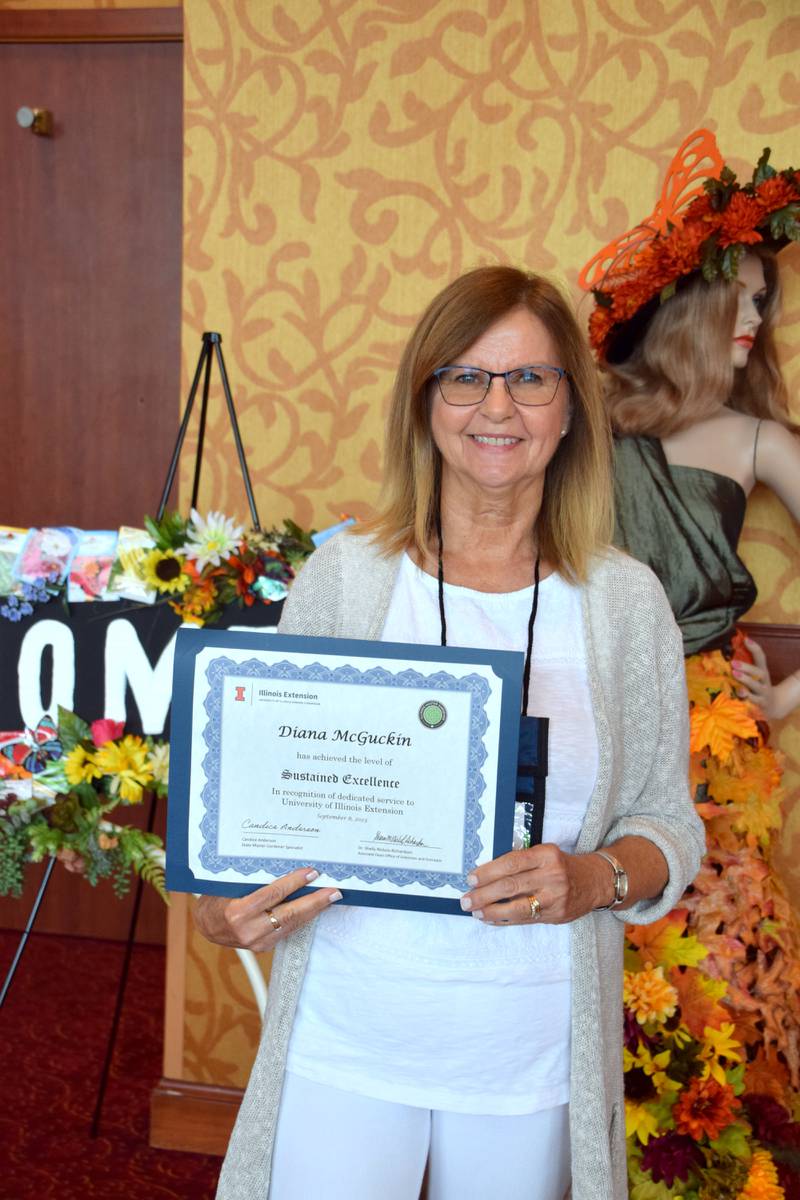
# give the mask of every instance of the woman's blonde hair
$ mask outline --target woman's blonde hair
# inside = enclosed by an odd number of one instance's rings
[[[570,428],[547,467],[542,503],[536,522],[540,556],[568,577],[585,580],[589,556],[610,540],[612,525],[612,493],[609,428],[594,361],[567,298],[553,283],[543,277],[508,266],[478,267],[455,280],[433,299],[413,331],[398,368],[387,425],[382,502],[377,517],[356,528],[374,535],[386,554],[415,548],[421,556],[433,549],[442,462],[430,430],[431,374],[439,367],[455,363],[486,330],[514,310],[523,307],[543,324],[553,342],[558,364],[568,372],[572,412]]]
[[[774,333],[780,306],[780,287],[774,253],[760,247],[748,248],[762,261],[767,291],[763,319],[745,368],[734,370],[731,351],[737,308],[737,283],[718,280],[708,284],[698,272],[667,301],[659,306],[627,360],[606,366],[606,404],[615,433],[663,437],[679,431],[711,415],[723,405],[759,418],[771,418],[791,427],[786,386],[777,361]]]

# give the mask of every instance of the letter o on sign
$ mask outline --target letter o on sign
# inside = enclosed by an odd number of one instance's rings
[[[34,729],[46,711],[55,718],[58,705],[72,710],[74,701],[75,675],[75,646],[72,632],[68,625],[58,621],[42,620],[33,625],[23,639],[18,660],[19,708],[25,725]],[[50,696],[46,698],[41,695],[41,670],[43,653],[47,647],[51,647],[53,656],[52,686]]]

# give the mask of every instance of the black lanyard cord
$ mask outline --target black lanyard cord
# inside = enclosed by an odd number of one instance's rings
[[[537,551],[534,569],[534,584],[532,605],[528,625],[527,647],[523,677],[522,716],[526,715],[528,709],[534,626],[538,608],[540,573],[540,556]],[[437,507],[436,518],[436,529],[438,540],[438,592],[441,634],[441,646],[447,646],[447,638],[444,592],[443,548],[441,517]]]

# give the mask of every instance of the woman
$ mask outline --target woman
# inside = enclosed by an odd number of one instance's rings
[[[591,321],[592,340],[605,369],[606,397],[615,433],[617,543],[653,569],[664,586],[684,638],[691,707],[692,786],[707,829],[708,854],[694,886],[667,923],[675,935],[695,940],[694,960],[678,966],[631,930],[626,981],[627,1016],[636,1011],[625,1050],[632,1181],[698,1188],[708,1167],[725,1169],[732,1186],[747,1188],[748,1169],[777,1178],[778,1170],[759,1146],[796,1145],[800,1127],[791,1125],[798,1106],[800,1015],[800,936],[784,890],[770,867],[769,839],[780,823],[780,770],[764,720],[782,719],[800,704],[800,673],[772,685],[760,645],[736,633],[736,623],[756,600],[755,584],[736,551],[748,495],[758,480],[770,487],[800,521],[800,444],[788,418],[786,389],[776,359],[773,332],[780,301],[774,250],[780,243],[784,209],[800,200],[800,179],[795,172],[774,173],[765,154],[745,188],[723,164],[711,135],[702,130],[689,137],[677,154],[662,194],[670,194],[672,180],[691,170],[706,180],[682,213],[657,213],[638,227],[633,252],[626,237],[599,254],[583,273],[599,300]],[[639,999],[647,962],[661,970],[669,995],[671,1031]],[[680,1063],[689,1046],[697,1060],[717,1063],[712,1085],[697,1072],[687,1077]],[[659,1086],[642,1080],[644,1036],[648,1062],[665,1055]],[[682,1136],[686,1153],[676,1172],[664,1162]],[[711,1120],[693,1123],[700,1103],[717,1106]],[[781,1162],[780,1179],[796,1188],[800,1180]],[[721,1143],[727,1147],[724,1164],[716,1158]]]
[[[416,1200],[427,1161],[429,1200],[502,1194],[508,1200],[561,1200],[571,1184],[573,1200],[622,1200],[626,1193],[622,1118],[620,1000],[622,919],[649,922],[668,912],[696,871],[703,840],[685,788],[685,700],[678,635],[662,591],[647,568],[605,547],[610,509],[609,438],[593,364],[566,299],[546,280],[503,266],[465,274],[434,299],[413,333],[400,364],[388,426],[384,507],[369,529],[339,534],[312,556],[293,587],[281,623],[282,632],[436,644],[481,645],[525,651],[531,670],[529,713],[551,718],[550,761],[543,844],[513,850],[477,870],[461,906],[473,919],[332,905],[336,892],[286,900],[306,879],[300,871],[239,901],[201,900],[197,924],[215,941],[267,949],[277,945],[264,1038],[222,1174],[219,1197],[267,1196],[283,1200],[318,1191],[349,1200]]]

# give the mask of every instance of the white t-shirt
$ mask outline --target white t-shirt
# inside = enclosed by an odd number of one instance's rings
[[[287,1069],[306,1078],[379,1099],[434,1109],[492,1115],[518,1115],[569,1102],[570,993],[569,932],[568,925],[490,926],[470,917],[351,906],[338,903],[319,917],[289,1048]],[[589,690],[580,591],[555,573],[541,582],[533,645],[529,714],[549,717],[549,759],[543,840],[573,851],[597,773],[598,751]],[[525,651],[533,588],[502,595],[444,584],[448,645]],[[440,644],[438,582],[403,557],[381,640],[422,644]]]

